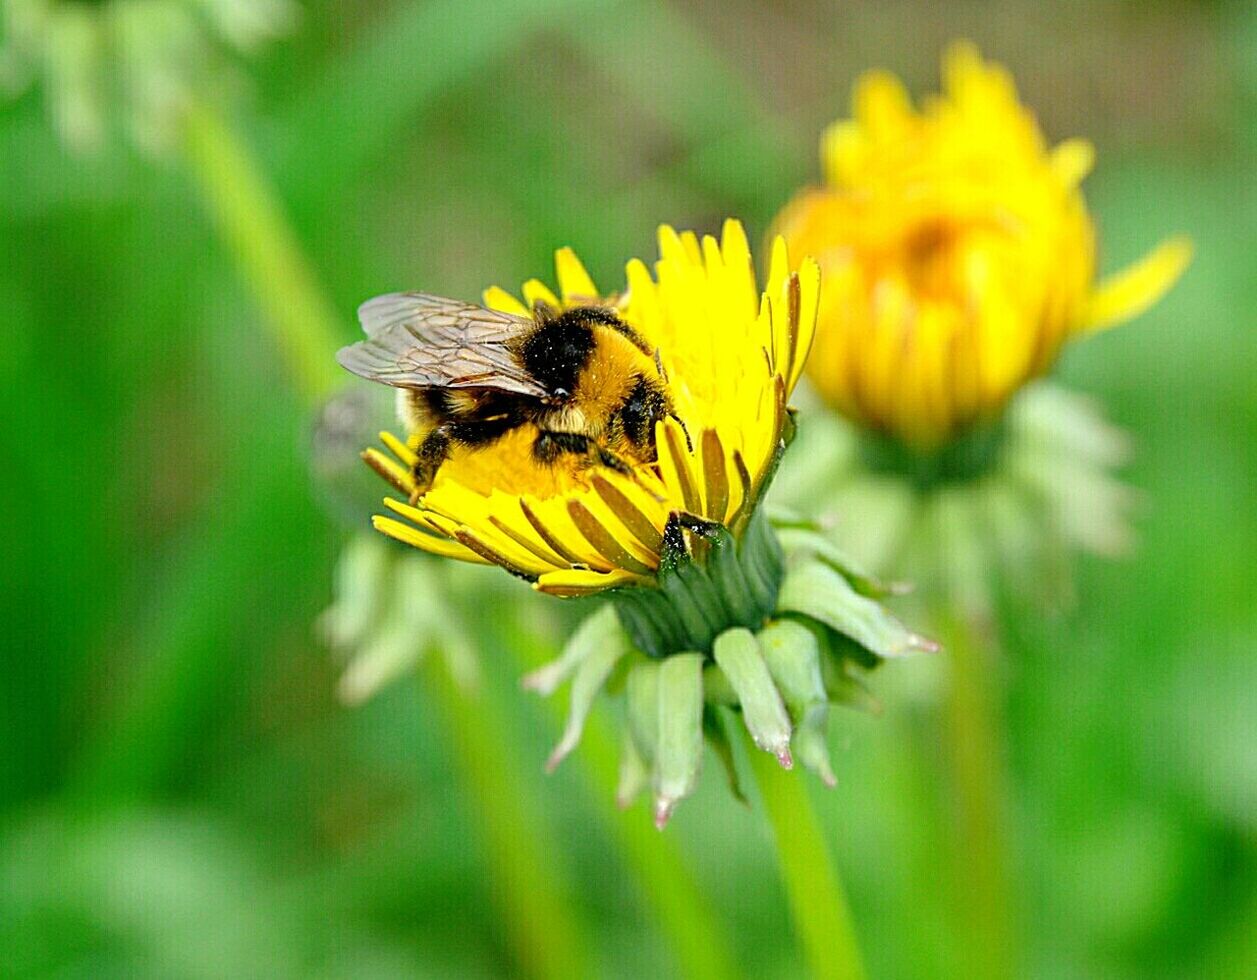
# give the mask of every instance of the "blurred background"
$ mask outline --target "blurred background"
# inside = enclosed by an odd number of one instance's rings
[[[1099,153],[1086,193],[1101,230],[1105,270],[1124,265],[1171,231],[1191,234],[1198,256],[1180,286],[1139,322],[1069,349],[1058,372],[1071,387],[1098,395],[1138,444],[1129,478],[1145,495],[1139,549],[1122,563],[1082,562],[1077,609],[1055,618],[1010,617],[1005,624],[1010,807],[1027,971],[1040,977],[1257,976],[1257,444],[1257,16],[1243,3],[1123,0],[1038,4],[570,0],[307,3],[291,33],[242,64],[233,119],[269,174],[338,316],[344,343],[355,337],[354,307],[372,294],[408,286],[473,299],[487,283],[551,277],[552,249],[570,243],[602,284],[617,284],[625,258],[653,255],[657,222],[714,231],[726,214],[746,219],[754,240],[795,187],[818,177],[817,134],[846,108],[853,77],[873,65],[897,70],[918,93],[936,89],[940,49],[962,35],[1011,68],[1049,137],[1089,136]],[[492,902],[493,879],[458,798],[446,739],[421,682],[403,680],[354,710],[336,700],[337,667],[313,631],[347,530],[321,506],[307,464],[310,422],[184,167],[112,144],[90,157],[66,153],[52,132],[38,89],[0,106],[0,443],[4,465],[0,624],[0,976],[505,976],[517,971]],[[822,803],[873,976],[938,976],[957,968],[946,890],[938,886],[945,806],[914,699],[890,695],[882,718],[843,712],[833,724],[839,785]],[[572,767],[541,775],[556,726],[547,708],[517,690],[518,661],[489,648],[482,658],[526,785],[548,821],[594,969],[606,976],[668,975],[676,970]],[[713,765],[669,828],[724,921],[746,975],[789,978],[801,969],[763,820],[733,802]]]

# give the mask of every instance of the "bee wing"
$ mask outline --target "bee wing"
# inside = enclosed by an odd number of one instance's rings
[[[397,387],[489,388],[538,397],[548,394],[518,362],[510,343],[535,323],[531,318],[498,312],[467,303],[423,293],[392,293],[366,301],[357,313],[367,339],[341,349],[336,360],[349,371],[364,378]]]

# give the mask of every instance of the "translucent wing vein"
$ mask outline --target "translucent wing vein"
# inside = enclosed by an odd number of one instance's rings
[[[369,300],[359,308],[358,317],[367,338],[338,352],[338,362],[353,374],[396,387],[486,388],[539,397],[547,393],[525,370],[515,355],[514,342],[534,323],[531,319],[425,293],[392,293]]]

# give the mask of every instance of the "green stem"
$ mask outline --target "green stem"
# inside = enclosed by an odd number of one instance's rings
[[[784,770],[774,757],[758,748],[745,736],[751,766],[775,840],[781,872],[798,935],[812,973],[817,980],[861,980],[865,975],[851,913],[837,870],[802,774]]]
[[[596,713],[589,718],[578,753],[607,824],[611,828],[646,901],[653,906],[659,925],[673,948],[683,976],[716,980],[740,976],[730,955],[731,946],[723,925],[695,880],[675,839],[659,832],[641,809],[621,809],[614,803],[618,777],[618,748],[607,721]]]
[[[334,391],[341,376],[331,355],[338,345],[338,317],[306,259],[269,182],[227,120],[209,104],[199,102],[186,112],[183,130],[184,159],[223,240],[260,305],[268,326],[286,361],[291,380],[305,401],[315,403]]]
[[[620,808],[615,802],[618,785],[619,750],[614,731],[602,712],[595,709],[587,720],[580,745],[566,764],[579,766],[591,786],[592,799],[615,838],[646,903],[655,910],[659,926],[671,945],[681,969],[680,975],[707,980],[729,980],[740,975],[730,955],[732,947],[723,925],[696,880],[673,836],[660,833],[639,810]],[[517,627],[507,645],[515,652],[520,665],[525,672],[537,668],[554,653]],[[556,695],[543,702],[557,729],[562,727],[565,705]]]
[[[440,657],[429,657],[423,673],[434,702],[441,714],[441,727],[457,756],[455,769],[464,782],[467,807],[473,818],[488,859],[490,889],[510,932],[511,943],[523,971],[538,978],[579,978],[593,975],[582,949],[581,933],[570,912],[565,889],[554,862],[542,857],[562,850],[548,834],[527,782],[519,777],[521,767],[510,748],[516,740],[501,727],[502,707],[488,702],[491,696],[485,684],[472,691],[460,689],[450,677]]]
[[[935,617],[950,666],[943,730],[958,823],[955,858],[958,889],[955,906],[964,919],[970,960],[967,976],[1004,979],[1016,975],[1015,937],[1003,792],[1004,772],[1000,722],[989,657],[965,617],[946,610]]]
[[[588,719],[579,750],[574,754],[592,787],[591,794],[614,836],[646,902],[655,910],[658,924],[671,945],[681,969],[681,976],[717,980],[739,976],[730,954],[731,946],[723,925],[694,878],[674,838],[655,829],[648,816],[637,809],[622,809],[615,804],[618,775],[618,749],[609,725],[597,711]]]

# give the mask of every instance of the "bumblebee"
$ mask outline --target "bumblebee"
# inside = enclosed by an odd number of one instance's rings
[[[531,317],[514,315],[424,293],[408,292],[384,295],[365,302],[357,313],[367,338],[339,351],[337,361],[352,374],[399,389],[399,413],[413,436],[420,436],[413,470],[415,499],[430,488],[441,466],[456,446],[485,447],[523,425],[536,427],[531,455],[541,464],[554,464],[567,457],[582,466],[598,465],[629,475],[634,465],[656,461],[655,424],[666,417],[675,417],[658,353],[610,308],[590,305],[560,311],[538,302]]]

